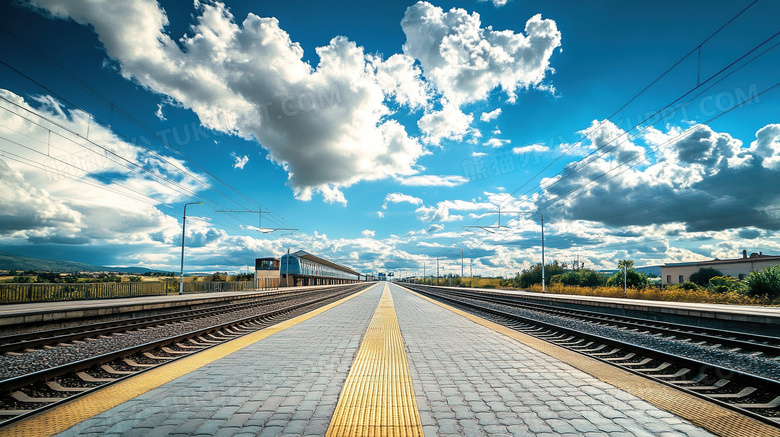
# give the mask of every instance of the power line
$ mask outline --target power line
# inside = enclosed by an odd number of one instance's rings
[[[698,45],[670,67],[633,97],[595,127],[588,132],[578,141],[557,157],[546,166],[507,196],[505,200],[500,204],[502,204],[509,200],[514,198],[514,195],[527,185],[538,177],[545,171],[576,147],[580,145],[584,139],[591,133],[596,131],[603,126],[606,121],[610,120],[614,117],[664,77],[686,59],[701,48],[708,41],[719,33],[759,1],[755,0],[747,6],[725,23]]]
[[[27,47],[28,51],[26,53],[33,56],[53,70],[97,98],[110,105],[112,118],[114,110],[126,119],[130,121],[157,140],[166,148],[172,151],[199,169],[204,173],[253,205],[258,205],[257,203],[215,175],[207,169],[181,152],[142,123],[71,73],[5,29],[3,29],[5,35]],[[113,128],[113,122],[106,123],[101,121],[85,110],[19,70],[0,60],[3,65],[75,108],[85,113],[89,117],[115,133],[126,140],[131,140],[128,136]],[[151,150],[147,151],[172,167],[177,169],[210,190],[218,194],[231,202],[243,207],[244,206],[219,191],[190,172]],[[279,218],[289,225],[289,223],[282,217],[274,213],[274,217],[268,217],[273,222],[280,225]],[[136,146],[140,147],[136,142]]]

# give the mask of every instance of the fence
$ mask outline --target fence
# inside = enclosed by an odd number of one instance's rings
[[[179,280],[166,281],[123,283],[30,283],[26,284],[10,283],[0,283],[0,304],[42,302],[77,300],[161,295],[170,294],[175,294],[179,292]],[[239,291],[261,289],[274,289],[278,287],[278,278],[276,282],[260,280],[256,289],[254,281],[230,282],[184,282],[184,293],[196,293],[228,291]]]

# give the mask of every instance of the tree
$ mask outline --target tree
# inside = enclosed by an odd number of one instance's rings
[[[538,263],[535,265],[522,271],[522,273],[515,277],[514,282],[519,288],[526,288],[534,284],[541,284],[542,280],[542,263]],[[549,285],[553,276],[563,274],[565,271],[566,265],[554,260],[553,262],[545,266],[545,284]]]
[[[722,276],[724,275],[721,272],[713,268],[707,267],[701,267],[698,271],[690,275],[689,281],[694,283],[700,286],[707,286],[711,278]]]
[[[227,273],[228,272],[216,272],[211,276],[210,281],[215,282],[219,282],[226,281]]]
[[[624,280],[628,288],[643,288],[647,286],[649,282],[646,274],[638,272],[632,268],[628,267],[633,265],[633,261],[624,260],[620,262],[627,261],[631,264],[625,264],[628,269],[626,270],[625,275],[622,269],[623,265],[619,263],[621,271],[617,272],[607,280],[607,286],[623,288]]]
[[[593,288],[605,285],[606,281],[605,277],[590,269],[584,269],[580,270],[567,272],[561,275],[560,282],[565,285],[576,286],[589,287]]]
[[[634,261],[632,260],[620,260],[618,263],[618,268],[623,271],[624,266],[625,266],[627,270],[632,270],[634,265]]]

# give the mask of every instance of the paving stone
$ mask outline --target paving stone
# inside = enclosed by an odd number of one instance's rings
[[[396,312],[406,348],[416,399],[426,398],[430,407],[426,412],[440,427],[435,430],[429,425],[423,429],[426,435],[456,435],[459,431],[464,435],[494,435],[553,436],[609,435],[634,432],[647,434],[675,430],[672,424],[664,422],[665,415],[654,416],[646,412],[659,410],[641,400],[578,370],[427,301],[391,285]],[[469,409],[462,408],[453,399],[457,394],[456,388]],[[687,430],[704,431],[686,422],[679,422],[688,426]],[[469,413],[479,421],[479,433]],[[448,408],[441,404],[442,397],[446,399]],[[660,424],[649,425],[651,419]]]
[[[290,422],[298,435],[304,433],[310,421],[314,430],[321,431],[323,420],[329,422],[345,379],[360,342],[381,297],[382,287],[376,287],[341,305],[264,339],[142,395],[114,409],[107,411],[63,432],[62,436],[79,436],[82,429],[93,428],[96,434],[115,433],[129,435],[137,432],[148,433],[156,429],[166,429],[176,420],[181,421],[175,432],[191,435],[213,435],[221,432],[244,433],[241,425],[254,427],[259,435],[278,435]]]
[[[437,418],[437,423],[439,431],[443,434],[451,434],[455,435],[457,434],[461,434],[460,429],[458,425],[456,420],[447,418],[443,418],[441,419]]]

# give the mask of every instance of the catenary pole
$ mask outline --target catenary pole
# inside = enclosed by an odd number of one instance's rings
[[[185,250],[185,240],[186,218],[186,210],[188,205],[201,204],[204,202],[193,202],[184,204],[184,209],[182,225],[182,248],[181,261],[180,280],[179,295],[183,294],[183,273]]]

